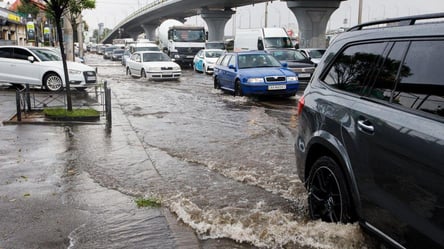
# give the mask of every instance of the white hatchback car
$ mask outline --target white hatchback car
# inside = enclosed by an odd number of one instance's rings
[[[47,90],[52,91],[61,91],[65,85],[65,80],[62,60],[59,54],[54,49],[34,47],[12,46],[0,46],[0,82],[15,84],[27,84],[41,86]],[[71,87],[82,90],[95,85],[97,81],[96,72],[95,68],[80,63],[67,61],[69,82]]]
[[[165,53],[158,51],[145,51],[141,52],[134,52],[126,63],[126,71],[127,75],[145,78],[152,80],[178,80],[181,75],[181,67],[176,63],[171,60]]]
[[[222,56],[226,51],[227,50],[215,49],[201,49],[195,56],[193,62],[193,69],[200,72],[209,74],[213,73],[214,69],[214,65],[220,56]]]

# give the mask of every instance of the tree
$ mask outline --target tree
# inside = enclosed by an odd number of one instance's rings
[[[34,17],[36,17],[40,11],[40,9],[30,0],[21,0],[21,4],[17,7],[17,10],[19,14],[25,17],[29,17],[28,16],[27,14],[31,14]]]
[[[77,15],[76,19],[81,13],[83,9],[91,8],[95,8],[95,0],[43,0],[46,4],[46,10],[49,15],[54,19],[56,25],[57,35],[59,43],[62,56],[63,67],[64,71],[64,75],[67,98],[67,110],[72,112],[72,102],[68,71],[66,59],[65,48],[64,48],[62,28],[61,25],[63,16],[71,12],[70,17]]]
[[[66,57],[64,50],[63,37],[61,24],[63,16],[69,5],[70,0],[42,0],[48,5],[46,10],[49,15],[55,20],[57,35],[60,47],[62,58],[64,73],[64,77],[66,89],[67,99],[67,110],[72,112],[72,102],[70,88],[69,78],[67,66]]]
[[[94,9],[95,7],[95,0],[69,0],[67,16],[71,24],[74,36],[74,41],[78,41],[83,38],[82,34],[78,34],[77,29],[78,23],[80,19],[81,14],[84,9]]]

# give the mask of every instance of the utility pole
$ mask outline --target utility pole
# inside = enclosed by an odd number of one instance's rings
[[[63,32],[64,50],[66,51],[61,51],[62,53],[64,52],[66,56],[66,59],[70,61],[74,61],[74,58],[73,53],[74,55],[73,46],[74,46],[73,39],[73,30],[68,17],[66,16],[63,17]]]
[[[362,10],[363,0],[359,0],[358,13],[358,25],[362,23]]]
[[[268,25],[268,2],[269,1],[265,2],[265,22],[264,27],[267,27]]]

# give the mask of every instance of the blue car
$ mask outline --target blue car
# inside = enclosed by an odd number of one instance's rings
[[[244,52],[239,52],[227,53],[219,58],[215,65],[213,77],[214,79],[214,88],[232,92],[234,96],[261,95],[273,95],[294,96],[298,90],[299,84],[297,74],[286,67],[285,63],[281,64],[274,56],[263,51],[246,51]]]

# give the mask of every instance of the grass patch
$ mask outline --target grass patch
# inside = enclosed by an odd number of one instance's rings
[[[89,108],[81,109],[74,109],[71,111],[69,111],[63,108],[47,108],[43,110],[43,112],[46,116],[55,117],[96,117],[100,115],[100,114],[97,110]]]
[[[138,208],[147,207],[161,207],[161,200],[157,198],[151,197],[149,198],[139,198],[135,200],[136,204],[137,204]]]

